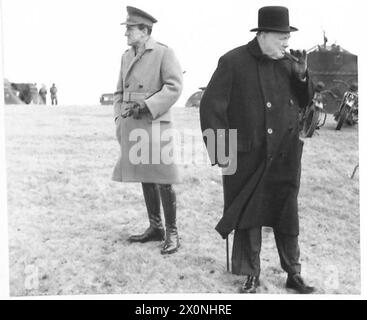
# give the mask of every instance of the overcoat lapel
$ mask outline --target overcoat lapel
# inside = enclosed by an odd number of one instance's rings
[[[123,74],[123,79],[124,83],[129,74],[133,67],[143,56],[146,52],[148,50],[153,50],[155,45],[155,41],[154,39],[150,37],[145,44],[144,49],[143,51],[135,56],[133,48],[129,49],[128,54],[126,58],[126,62],[125,65],[127,66],[126,70]]]
[[[132,49],[129,49],[128,53],[124,62],[124,66],[126,66],[125,72],[123,74],[123,83],[125,83],[127,77],[134,64],[135,64],[138,59],[139,55],[135,56],[134,53],[134,49],[130,48]]]

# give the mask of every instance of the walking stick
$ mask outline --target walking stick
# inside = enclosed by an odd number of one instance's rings
[[[359,166],[359,164],[357,164],[354,169],[352,174],[350,178],[353,179],[357,169]]]
[[[226,241],[226,256],[227,268],[227,272],[229,272],[229,247],[228,236],[227,234]]]

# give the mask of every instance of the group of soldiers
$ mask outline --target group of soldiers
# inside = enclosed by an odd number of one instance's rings
[[[38,92],[40,100],[39,102],[43,104],[46,104],[47,102],[46,98],[47,94],[47,89],[45,85],[42,85]],[[49,91],[50,91],[51,103],[52,105],[56,105],[58,104],[57,95],[57,89],[55,85],[56,84],[53,84]]]

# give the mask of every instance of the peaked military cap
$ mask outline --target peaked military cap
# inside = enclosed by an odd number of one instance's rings
[[[128,14],[125,22],[121,23],[121,25],[134,25],[143,24],[148,26],[152,26],[153,24],[157,22],[157,21],[154,17],[140,9],[131,6],[127,6],[127,12]]]
[[[298,29],[289,25],[289,15],[287,7],[277,6],[267,6],[259,9],[258,14],[258,27],[250,30],[251,31],[263,31],[286,32],[290,32],[297,31]]]

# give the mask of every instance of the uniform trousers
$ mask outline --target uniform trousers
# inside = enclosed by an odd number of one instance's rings
[[[261,227],[256,227],[254,228],[240,230],[236,229],[234,235],[232,253],[232,274],[242,275],[260,276],[260,256],[262,237],[262,231]],[[290,274],[301,273],[301,266],[299,262],[300,252],[298,241],[298,236],[288,235],[274,230],[274,235],[282,269]]]

